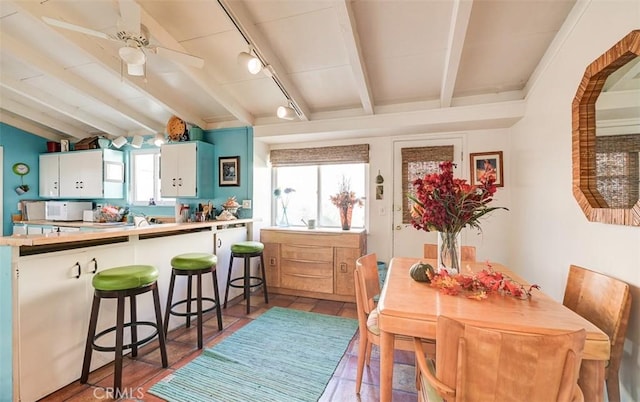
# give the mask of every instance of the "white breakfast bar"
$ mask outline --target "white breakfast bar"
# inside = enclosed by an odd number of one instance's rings
[[[120,265],[145,264],[156,266],[161,273],[158,281],[162,306],[165,302],[171,272],[170,261],[174,255],[189,252],[205,252],[217,254],[218,261],[217,279],[223,290],[226,283],[231,243],[253,238],[253,219],[238,220],[156,224],[142,227],[126,226],[90,231],[60,232],[8,236],[0,238],[0,401],[31,401],[36,400],[78,379],[80,375],[93,289],[90,281],[95,272]],[[153,302],[141,297],[138,303],[139,319],[147,320],[153,318]],[[94,353],[92,370],[113,360],[112,353]],[[105,319],[98,323],[99,329],[112,325],[112,316],[101,311],[115,311],[115,307],[106,303],[100,310]],[[234,289],[229,298],[237,297],[242,291]],[[172,326],[180,325],[177,319]],[[204,292],[212,292],[205,287]]]

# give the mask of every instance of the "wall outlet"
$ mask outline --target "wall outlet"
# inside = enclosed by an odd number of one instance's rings
[[[242,208],[245,209],[250,209],[252,208],[252,204],[251,200],[243,200],[242,203]]]

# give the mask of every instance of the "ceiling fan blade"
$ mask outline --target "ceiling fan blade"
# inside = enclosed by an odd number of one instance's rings
[[[90,29],[80,26],[72,24],[59,20],[43,16],[42,18],[47,24],[61,28],[78,32],[108,40],[113,40],[116,38],[113,38],[107,34],[102,32]]]
[[[153,49],[155,53],[162,57],[175,61],[182,64],[187,65],[198,68],[202,68],[204,65],[204,59],[185,53],[169,49],[167,48],[157,47]]]
[[[136,34],[140,33],[141,16],[141,12],[140,7],[134,0],[119,0],[119,4],[121,20],[120,22],[121,26],[120,28],[125,31],[129,33]]]

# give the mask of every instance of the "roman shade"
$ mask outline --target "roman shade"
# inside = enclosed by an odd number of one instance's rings
[[[369,163],[369,144],[356,144],[354,145],[305,148],[289,149],[281,149],[271,150],[270,155],[270,160],[273,167],[315,165],[339,164],[356,163]]]

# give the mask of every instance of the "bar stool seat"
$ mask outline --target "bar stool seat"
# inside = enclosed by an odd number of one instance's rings
[[[203,345],[203,314],[210,311],[217,310],[218,328],[221,332],[223,328],[222,321],[222,317],[219,305],[219,293],[216,272],[217,258],[215,255],[207,253],[185,253],[173,257],[171,261],[172,271],[167,302],[167,307],[165,311],[164,329],[165,335],[167,334],[170,315],[186,317],[186,327],[190,327],[192,316],[197,316],[198,349],[202,349]],[[172,303],[176,276],[187,276],[187,296],[185,299]],[[214,293],[213,297],[203,297],[202,292],[202,274],[212,274],[213,289]],[[193,300],[192,293],[192,277],[197,276],[196,305],[196,311],[191,310]],[[175,308],[183,303],[186,307],[186,312],[180,312]],[[207,308],[203,308],[203,301],[211,302],[211,306]]]
[[[93,350],[115,352],[114,389],[116,393],[122,388],[122,369],[123,351],[131,348],[131,356],[136,358],[138,346],[150,342],[157,334],[160,347],[163,368],[168,367],[165,337],[163,329],[159,295],[157,285],[158,271],[154,266],[146,265],[131,265],[107,269],[94,275],[92,282],[94,289],[94,294],[86,343],[80,382],[84,384],[88,379]],[[117,299],[116,325],[108,328],[96,334],[100,303],[103,298],[113,298]],[[144,321],[137,321],[136,296],[150,291],[153,295],[156,322]],[[115,331],[115,346],[102,346],[97,344],[98,338]],[[138,340],[138,329],[141,325],[156,329],[153,333],[143,339]],[[124,323],[125,297],[130,299],[130,322]],[[131,339],[130,344],[124,344],[124,331],[125,327],[130,327]]]
[[[246,301],[246,314],[250,314],[250,289],[256,287],[263,286],[265,303],[268,304],[268,295],[264,261],[263,256],[264,244],[256,241],[246,241],[231,244],[231,255],[228,273],[228,279],[225,293],[224,308],[227,308],[228,295],[230,287],[241,288],[245,291],[243,296]],[[234,258],[243,258],[244,262],[244,272],[242,277],[231,278]],[[251,257],[260,257],[261,277],[255,276],[251,276],[250,270],[251,266],[250,261]]]

